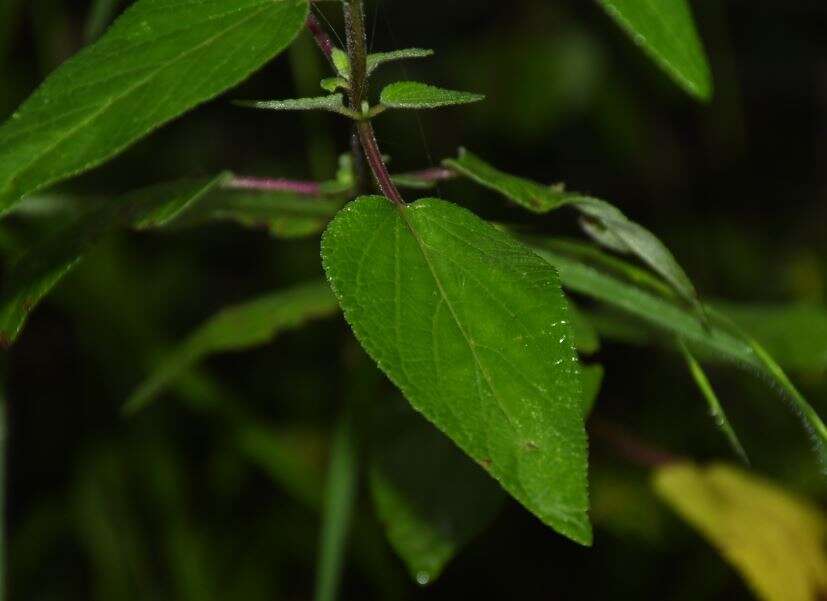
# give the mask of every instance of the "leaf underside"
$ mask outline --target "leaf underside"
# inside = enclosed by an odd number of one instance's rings
[[[234,86],[286,48],[302,28],[308,9],[307,0],[203,0],[197,3],[162,0],[140,0],[127,10],[98,42],[78,53],[51,76],[0,129],[0,214],[16,203],[22,196],[99,165],[162,124]]]
[[[704,50],[696,29],[691,10],[686,0],[598,0],[608,14],[628,35],[641,48],[682,88],[697,99],[708,102],[713,92],[712,79]]]
[[[582,544],[591,544],[591,528],[587,516],[587,459],[579,367],[571,340],[570,316],[554,270],[525,246],[463,209],[441,200],[425,199],[401,209],[382,197],[364,197],[343,208],[323,236],[322,250],[325,272],[360,343],[414,406],[495,477],[508,492],[553,529]]]
[[[483,470],[464,454],[446,437],[411,409],[401,398],[390,402],[377,412],[377,433],[371,451],[370,482],[371,495],[379,518],[385,529],[390,543],[406,564],[412,577],[421,585],[433,583],[461,547],[492,521],[505,499],[505,493]]]

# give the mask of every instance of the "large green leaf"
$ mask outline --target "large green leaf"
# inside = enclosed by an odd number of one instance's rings
[[[390,543],[406,564],[412,577],[421,585],[432,583],[464,544],[477,534],[493,519],[505,500],[502,489],[448,439],[403,402],[390,402],[377,415],[377,438],[371,451],[370,488],[378,516],[386,531]]]
[[[546,186],[530,180],[505,173],[493,167],[463,147],[457,158],[443,161],[447,167],[490,189],[495,190],[510,200],[535,213],[543,214],[562,207],[569,206],[579,211],[583,217],[583,227],[596,241],[617,252],[632,254],[638,257],[658,273],[690,303],[697,303],[697,293],[691,281],[667,247],[653,234],[642,226],[630,220],[617,208],[605,201],[575,193],[566,192],[561,185]]]
[[[591,543],[591,528],[587,516],[587,458],[579,369],[571,338],[570,318],[554,269],[521,244],[462,208],[437,199],[425,199],[401,208],[382,197],[363,197],[345,207],[326,230],[322,246],[324,266],[332,286],[359,341],[413,405],[478,462],[518,500],[555,530],[583,544]]]
[[[159,364],[159,368],[135,391],[128,401],[125,410],[132,413],[143,408],[158,396],[176,379],[207,356],[214,353],[244,350],[267,343],[283,331],[296,328],[313,319],[329,316],[337,312],[337,304],[324,282],[313,282],[262,297],[224,309],[201,326]]]
[[[203,0],[197,3],[162,0],[138,0],[100,40],[64,64],[30,97],[0,130],[0,213],[4,212],[24,195],[99,165],[157,127],[242,81],[287,46],[303,27],[308,8],[307,0]]]
[[[698,35],[690,8],[686,0],[598,0],[612,18],[629,36],[639,46],[685,90],[700,100],[709,100],[713,90],[712,79],[702,44]]]

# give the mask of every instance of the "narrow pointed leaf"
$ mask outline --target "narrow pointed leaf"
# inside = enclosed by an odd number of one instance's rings
[[[827,470],[827,427],[818,414],[795,387],[775,360],[756,342],[728,322],[724,325],[725,317],[707,308],[716,323],[704,323],[686,309],[649,291],[602,272],[594,267],[555,251],[537,247],[535,251],[558,269],[563,286],[570,291],[589,296],[632,315],[664,332],[680,337],[695,353],[732,362],[768,381],[793,407],[811,437],[823,469]]]
[[[325,270],[350,324],[362,345],[413,405],[475,459],[521,503],[557,531],[582,544],[591,543],[591,528],[587,516],[586,448],[578,361],[573,349],[567,307],[554,270],[526,247],[460,207],[435,199],[424,199],[406,207],[396,207],[383,197],[364,197],[345,207],[327,229],[321,245]]]
[[[827,371],[827,308],[813,304],[744,305],[727,302],[714,302],[715,309],[728,317],[761,343],[785,369],[817,373]]]
[[[159,369],[148,378],[131,396],[125,408],[126,412],[133,413],[143,408],[155,399],[177,378],[208,355],[221,352],[240,351],[268,343],[283,331],[296,328],[311,320],[329,316],[337,311],[336,301],[325,284],[313,282],[282,291],[225,309],[210,319],[196,330],[160,364]]]
[[[500,171],[465,149],[461,149],[457,159],[444,161],[446,166],[482,185],[498,192],[507,198],[529,210],[541,214],[566,206],[574,207],[583,215],[587,225],[587,231],[600,243],[613,250],[636,255],[667,281],[689,302],[698,305],[698,296],[693,284],[667,247],[650,231],[627,218],[619,209],[604,201],[575,193],[565,192],[561,185],[547,186]]]
[[[727,439],[734,452],[745,464],[749,465],[749,459],[726,415],[720,402],[705,372],[700,364],[691,353],[684,343],[680,343],[689,370],[698,387],[708,404],[710,414],[719,428]]]
[[[655,491],[669,506],[720,552],[723,557],[739,571],[759,599],[766,601],[813,601],[827,596],[827,519],[822,509],[805,499],[795,497],[773,483],[726,465],[715,465],[705,468],[681,463],[657,469],[653,478]]]
[[[433,56],[434,50],[415,48],[408,48],[394,51],[369,54],[367,58],[367,72],[369,76],[378,68],[387,63],[396,61],[426,58]]]
[[[712,79],[704,50],[696,29],[695,23],[687,0],[659,0],[655,2],[648,0],[598,0],[610,16],[628,35],[640,47],[682,88],[697,99],[705,101],[711,99],[713,88]]]
[[[344,98],[342,94],[334,94],[326,96],[283,100],[257,101],[236,101],[235,104],[244,107],[277,111],[300,111],[323,110],[340,113],[344,110]]]
[[[308,9],[307,0],[205,0],[197,3],[137,0],[99,41],[82,51],[53,73],[0,129],[0,213],[4,212],[24,195],[97,166],[164,123],[236,85],[287,47],[303,26]]]
[[[356,445],[353,428],[349,416],[343,416],[337,425],[330,450],[330,458],[325,488],[325,497],[317,563],[315,601],[335,601],[338,597],[338,592],[343,570],[346,544],[355,505],[358,470]]]
[[[533,181],[506,173],[497,169],[466,149],[461,147],[457,159],[446,159],[443,165],[481,185],[497,192],[513,202],[535,213],[546,213],[568,204],[569,196],[561,186],[546,186]]]
[[[390,543],[405,563],[412,577],[421,585],[433,583],[457,552],[493,520],[506,498],[502,488],[440,432],[404,403],[393,403],[378,416],[378,437],[371,451],[370,486],[373,501]]]
[[[430,109],[454,105],[460,105],[478,102],[486,99],[483,95],[440,88],[426,84],[415,82],[397,82],[386,87],[381,91],[380,101],[385,107],[400,109]]]

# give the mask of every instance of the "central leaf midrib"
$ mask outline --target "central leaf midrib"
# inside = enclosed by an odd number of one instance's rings
[[[477,353],[474,344],[463,326],[447,293],[433,265],[424,243],[410,219],[407,213],[407,207],[400,207],[400,211],[402,218],[415,240],[432,277],[443,300],[448,308],[453,320],[464,339],[474,360],[475,365],[485,380],[492,395],[496,400],[499,407],[513,428],[514,421],[507,411],[503,402],[494,387],[491,377]],[[518,486],[524,490],[518,479]]]

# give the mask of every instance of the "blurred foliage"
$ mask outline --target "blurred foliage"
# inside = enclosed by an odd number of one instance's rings
[[[212,357],[177,382],[153,407],[128,419],[120,411],[129,395],[183,338],[221,309],[320,276],[318,239],[285,241],[226,222],[173,232],[111,232],[33,314],[16,348],[5,357],[8,423],[7,582],[11,599],[310,599],[313,593],[331,423],[357,388],[357,428],[369,428],[371,409],[396,400],[396,393],[371,367],[338,317],[282,334],[273,345]],[[369,11],[373,51],[415,46],[436,49],[436,60],[386,65],[377,77],[418,79],[485,94],[490,100],[460,110],[425,114],[387,114],[376,126],[397,173],[429,167],[465,144],[507,171],[542,182],[560,181],[613,202],[668,243],[705,298],[727,299],[719,307],[774,352],[786,356],[797,383],[823,416],[827,411],[823,322],[827,293],[827,56],[823,43],[827,9],[817,0],[767,5],[701,0],[692,3],[716,81],[716,95],[708,107],[693,104],[627,42],[596,3],[575,0],[455,3],[421,0],[415,3],[372,2]],[[555,535],[511,501],[429,588],[418,587],[385,538],[368,484],[368,461],[362,461],[341,595],[342,599],[579,598],[753,599],[745,580],[653,493],[649,468],[626,461],[612,444],[596,434],[591,441],[591,483],[596,546],[584,550]],[[223,172],[320,179],[331,178],[350,134],[333,115],[274,115],[237,109],[230,99],[314,96],[325,71],[308,37],[236,90],[161,130],[104,167],[49,192],[57,200],[80,194],[106,199],[156,183]],[[616,343],[606,335],[590,359],[604,366],[605,377],[593,418],[612,422],[671,452],[703,462],[729,454],[678,355]],[[792,496],[805,495],[822,516],[827,489],[794,417],[784,413],[765,386],[740,373],[714,367],[706,371],[757,472]],[[0,0],[0,113],[5,117],[48,73],[83,45],[105,3],[63,0]],[[530,219],[495,195],[452,181],[437,190],[490,219],[526,224]],[[17,216],[0,224],[0,247],[5,260],[54,229],[45,218]],[[578,225],[563,214],[540,222],[547,233],[572,235]],[[776,328],[795,333],[801,344],[774,350]],[[583,300],[581,310],[598,323],[602,310]],[[793,570],[806,562],[801,547],[789,553]],[[333,6],[324,12],[341,33]],[[698,485],[709,474],[693,467]]]

